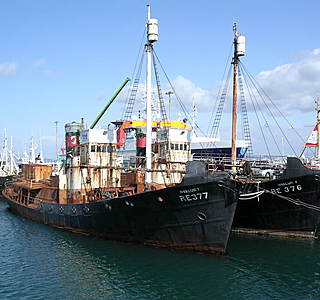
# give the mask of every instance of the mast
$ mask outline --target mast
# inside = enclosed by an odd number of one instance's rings
[[[320,159],[320,96],[318,96],[317,99],[317,158]]]
[[[152,79],[151,75],[152,59],[152,53],[153,49],[152,43],[158,40],[158,23],[157,19],[151,19],[150,14],[150,5],[147,5],[147,41],[145,50],[147,58],[146,71],[146,94],[147,98],[146,105],[146,116],[147,114],[146,121],[146,168],[147,170],[145,179],[146,183],[150,183],[152,180],[152,175],[151,171],[152,167],[152,151],[151,153],[152,147],[152,101],[151,97],[152,89]]]
[[[245,37],[242,35],[238,36],[237,27],[237,23],[233,23],[234,41],[234,54],[232,62],[233,66],[233,94],[232,117],[232,133],[231,150],[232,170],[236,170],[236,143],[237,135],[236,137],[237,129],[237,82],[238,72],[239,56],[244,56],[245,54]]]
[[[8,167],[8,143],[7,136],[6,127],[4,130],[4,156],[3,161],[4,159],[5,169],[9,168]]]
[[[34,165],[35,161],[35,149],[34,145],[33,136],[31,137],[30,146],[30,155],[29,162],[33,163]]]
[[[10,175],[12,175],[14,170],[13,169],[13,159],[14,161],[13,154],[13,139],[11,135],[10,139],[10,143],[11,141],[10,146]]]
[[[197,113],[197,109],[195,103],[194,98],[193,96],[192,105],[192,136],[191,140],[193,140],[195,136],[196,123]]]

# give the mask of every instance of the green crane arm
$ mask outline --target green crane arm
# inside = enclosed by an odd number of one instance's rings
[[[95,120],[90,127],[90,129],[93,129],[104,114],[106,111],[110,106],[121,91],[125,86],[131,79],[128,76],[123,83],[113,96],[106,105]]]

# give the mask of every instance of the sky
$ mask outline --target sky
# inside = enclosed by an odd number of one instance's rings
[[[55,121],[58,121],[59,147],[63,145],[64,124],[84,118],[86,124],[90,125],[127,76],[132,76],[143,35],[146,18],[146,5],[151,4],[151,15],[159,20],[159,40],[155,45],[156,52],[181,100],[190,111],[194,100],[198,111],[198,124],[206,133],[212,109],[216,102],[217,96],[232,45],[232,23],[237,21],[239,32],[246,35],[246,56],[241,59],[246,68],[273,101],[278,109],[288,120],[281,127],[286,137],[276,136],[277,141],[281,139],[284,152],[291,153],[291,148],[283,144],[288,138],[298,153],[303,148],[303,141],[293,137],[289,123],[305,139],[316,121],[315,97],[320,94],[320,54],[318,14],[320,7],[320,2],[315,0],[301,1],[248,0],[238,1],[135,0],[117,1],[94,0],[90,1],[78,0],[1,0],[0,5],[1,14],[0,25],[1,46],[0,53],[0,94],[1,100],[0,137],[6,128],[8,136],[13,136],[15,152],[22,152],[33,136],[37,143],[41,137],[45,157],[53,158],[55,151]],[[121,118],[127,92],[125,90],[114,103],[98,125],[104,125],[113,120]],[[251,132],[257,152],[264,153],[261,146],[263,138],[258,137],[259,125],[252,125]],[[226,113],[220,134],[228,137],[231,121]],[[250,125],[255,118],[253,106],[248,103]],[[163,79],[163,92],[172,89]],[[172,103],[171,111],[180,112],[177,104]],[[268,125],[272,132],[275,125]]]

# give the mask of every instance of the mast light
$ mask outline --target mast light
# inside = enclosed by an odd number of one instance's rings
[[[245,56],[245,36],[243,35],[239,35],[237,38],[236,52],[237,56]]]

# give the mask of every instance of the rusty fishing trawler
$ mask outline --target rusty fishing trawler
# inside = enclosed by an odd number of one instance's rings
[[[53,176],[52,166],[41,164],[22,164],[22,175],[4,190],[3,194],[7,200],[10,210],[14,213],[51,226],[113,240],[211,253],[225,253],[238,198],[237,186],[238,182],[234,181],[227,172],[210,173],[203,161],[192,161],[190,146],[192,129],[186,121],[173,121],[167,120],[160,88],[157,83],[161,115],[161,120],[155,120],[152,116],[151,91],[152,79],[151,66],[154,52],[153,43],[158,40],[158,20],[150,17],[150,9],[148,5],[147,32],[147,41],[144,47],[144,53],[146,57],[146,115],[137,119],[126,117],[100,129],[95,128],[96,123],[129,79],[128,78],[90,128],[85,128],[83,121],[79,123],[74,122],[65,125],[66,151],[66,158],[58,174]],[[135,145],[127,144],[134,137]],[[156,80],[158,84],[157,73],[155,69]],[[134,84],[132,93],[136,93]]]

